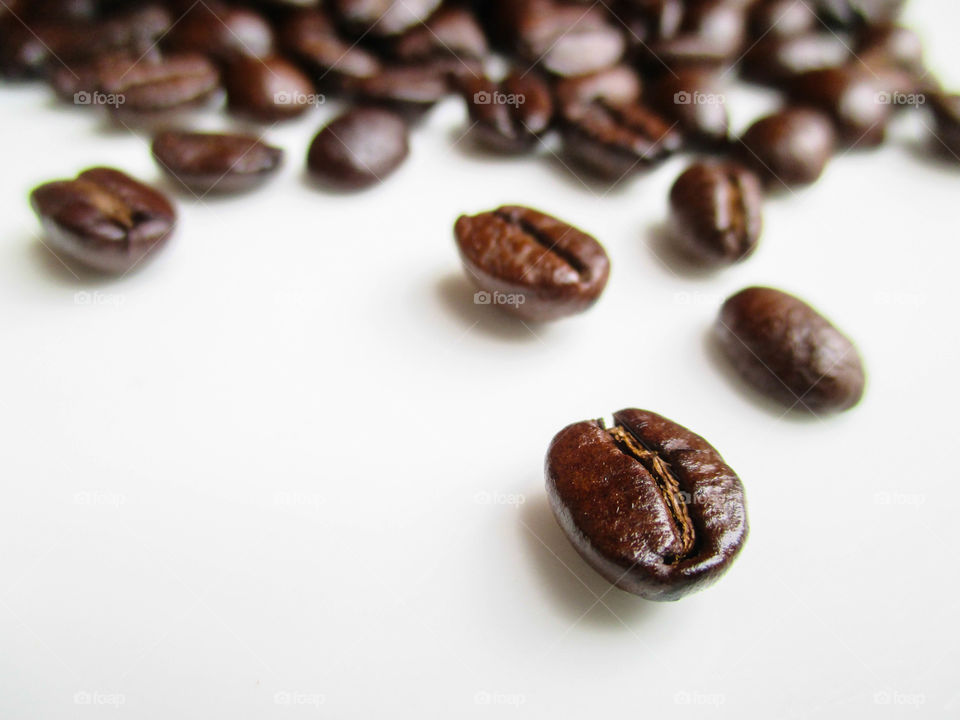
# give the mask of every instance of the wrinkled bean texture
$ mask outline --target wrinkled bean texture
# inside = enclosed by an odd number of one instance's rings
[[[260,185],[279,169],[283,155],[283,150],[270,146],[251,135],[164,131],[156,136],[152,144],[152,153],[162,169],[186,187],[197,193],[211,193],[226,194],[246,191]]]

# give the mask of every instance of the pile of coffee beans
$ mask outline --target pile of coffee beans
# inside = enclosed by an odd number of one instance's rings
[[[318,132],[305,153],[307,169],[319,187],[354,192],[381,183],[409,156],[409,131],[437,102],[453,94],[465,102],[472,140],[490,153],[537,156],[553,135],[566,167],[614,185],[684,150],[698,155],[676,181],[669,195],[669,234],[676,249],[700,267],[717,270],[748,259],[762,238],[764,197],[816,182],[837,151],[878,147],[897,112],[930,113],[931,147],[949,160],[960,162],[960,96],[945,92],[926,67],[917,34],[898,23],[904,0],[410,0],[143,0],[9,0],[0,12],[0,76],[9,81],[44,79],[61,99],[103,109],[128,128],[153,131],[152,154],[164,171],[195,194],[248,192],[269,180],[282,164],[285,152],[250,134],[201,133],[187,126],[185,111],[219,104],[232,115],[268,125],[300,116],[329,95],[352,105]],[[555,438],[547,459],[547,484],[555,513],[575,546],[599,572],[621,587],[652,599],[673,599],[712,580],[726,568],[746,538],[747,526],[741,483],[715,450],[699,436],[651,412],[627,409],[616,414],[613,430],[594,420],[570,426]],[[851,409],[864,393],[864,367],[852,342],[805,302],[772,288],[753,287],[735,294],[719,310],[716,335],[724,353],[742,379],[777,403],[816,413]],[[611,261],[601,244],[587,233],[530,207],[510,206],[458,219],[454,235],[466,272],[481,291],[508,295],[516,301],[495,304],[527,321],[550,321],[585,311],[597,301],[608,281]],[[31,201],[55,247],[75,260],[102,272],[125,273],[161,247],[177,221],[170,200],[117,170],[98,168],[35,189]],[[739,138],[731,134],[725,90],[737,80],[758,84],[779,92],[781,108],[755,121]]]

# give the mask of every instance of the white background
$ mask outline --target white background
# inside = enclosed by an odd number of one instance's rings
[[[749,262],[713,276],[693,275],[675,262],[657,238],[669,186],[687,161],[680,158],[611,192],[585,186],[548,154],[539,159],[490,159],[459,142],[465,116],[457,100],[443,105],[414,133],[412,158],[384,186],[356,196],[325,194],[303,182],[302,164],[309,138],[336,109],[333,104],[266,134],[289,152],[284,172],[262,191],[237,199],[178,200],[182,218],[176,238],[152,263],[111,282],[68,269],[44,247],[25,197],[34,185],[104,163],[159,183],[144,137],[112,128],[90,110],[56,104],[41,87],[2,88],[0,268],[0,478],[0,718],[271,718],[700,717],[960,717],[957,536],[957,290],[959,169],[925,157],[922,125],[906,120],[883,151],[839,158],[813,189],[767,203],[763,245]],[[674,604],[651,604],[611,588],[576,556],[550,515],[542,487],[543,456],[553,434],[566,424],[632,406],[655,410],[706,436],[740,474],[747,490],[752,529],[739,560],[717,586]],[[858,409],[822,420],[786,415],[738,385],[708,347],[707,331],[723,298],[749,284],[770,284],[800,294],[856,340],[868,365],[870,387]],[[506,203],[525,203],[558,215],[598,236],[613,258],[608,290],[592,312],[548,327],[528,327],[473,302],[451,239],[454,218]],[[944,0],[913,0],[909,16],[928,42],[930,62],[949,86],[960,87],[959,6]],[[758,93],[733,93],[737,129],[771,103]]]

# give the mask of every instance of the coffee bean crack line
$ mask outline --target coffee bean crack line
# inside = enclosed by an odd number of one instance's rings
[[[531,223],[521,218],[516,218],[496,210],[495,215],[508,224],[516,225],[538,245],[544,248],[547,252],[555,255],[570,266],[582,279],[586,279],[589,274],[589,269],[583,262],[572,253],[566,251],[558,245],[564,237],[573,230],[567,229],[559,239],[555,240]]]

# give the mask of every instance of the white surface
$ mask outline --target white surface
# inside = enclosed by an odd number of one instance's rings
[[[32,185],[98,164],[114,165],[152,182],[159,179],[143,138],[107,129],[88,111],[56,105],[41,88],[2,89],[0,291],[3,498],[0,508],[0,716],[6,720],[87,717],[183,718],[762,717],[960,717],[956,508],[960,495],[955,454],[958,356],[957,295],[959,169],[925,162],[910,147],[914,126],[883,151],[838,159],[814,189],[768,204],[763,246],[751,261],[710,278],[673,270],[651,250],[650,229],[663,219],[667,188],[686,162],[680,158],[602,198],[547,160],[492,160],[453,146],[464,118],[456,101],[443,106],[415,136],[411,160],[383,187],[354,197],[324,194],[303,184],[300,170],[309,138],[333,107],[267,134],[289,151],[286,171],[263,191],[240,199],[181,202],[180,234],[156,260],[117,282],[75,277],[44,249],[25,198]],[[741,475],[748,493],[752,534],[736,565],[715,587],[675,604],[650,604],[610,588],[574,554],[550,515],[542,491],[542,459],[550,438],[565,424],[631,406],[654,409],[706,436]],[[822,422],[787,416],[743,393],[705,348],[706,332],[723,297],[756,282],[792,290],[818,307],[860,344],[871,380],[862,406]],[[603,299],[588,315],[532,331],[471,301],[450,234],[456,215],[520,201],[554,213],[596,234],[612,255],[613,275]],[[940,0],[914,0],[911,14],[946,82],[960,88],[959,6]]]

